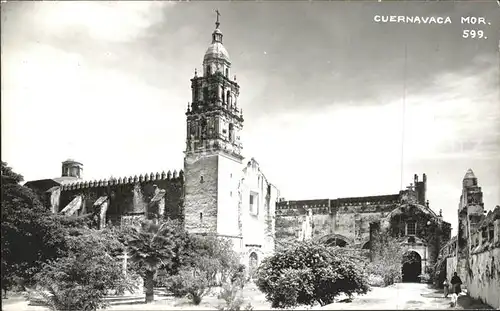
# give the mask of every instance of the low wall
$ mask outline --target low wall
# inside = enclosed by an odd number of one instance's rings
[[[470,265],[472,276],[468,281],[467,287],[470,297],[479,298],[484,302],[497,309],[500,309],[500,248],[495,248],[490,250],[475,254],[472,253]]]

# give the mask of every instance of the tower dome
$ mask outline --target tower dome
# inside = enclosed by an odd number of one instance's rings
[[[220,24],[219,20],[220,14],[216,9],[217,14],[216,27],[212,34],[212,41],[205,53],[203,61],[205,64],[213,62],[217,62],[224,61],[230,64],[230,60],[229,55],[225,47],[223,46],[222,41],[223,35],[219,28]]]
[[[83,168],[83,164],[72,159],[67,159],[66,161],[62,162],[62,177],[69,177],[76,178],[80,179],[82,176]]]
[[[473,171],[471,171],[473,170],[469,168],[466,173],[464,177],[464,179],[471,179],[476,178],[476,177]]]
[[[205,53],[203,61],[208,62],[214,60],[222,60],[227,61],[229,64],[230,62],[229,54],[221,42],[212,42],[209,46]]]

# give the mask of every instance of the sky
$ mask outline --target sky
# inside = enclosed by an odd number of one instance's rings
[[[279,189],[282,197],[289,200],[333,198],[394,194],[413,182],[413,174],[427,174],[427,196],[434,211],[442,210],[444,219],[452,224],[455,233],[462,178],[469,167],[473,169],[483,190],[485,207],[488,211],[500,203],[500,157],[499,6],[494,2],[328,2],[324,1],[224,2],[133,2],[13,2],[1,3],[1,57],[2,159],[29,180],[59,177],[63,160],[71,158],[84,163],[84,179],[97,179],[182,169],[185,144],[185,112],[191,95],[190,82],[196,67],[200,73],[204,53],[211,41],[216,9],[221,13],[221,29],[232,63],[232,71],[241,87],[238,101],[245,119],[242,137],[244,157],[257,159],[269,181]],[[452,24],[375,23],[374,15],[438,16],[451,18]],[[461,16],[485,17],[490,25],[461,25]],[[463,29],[484,30],[483,39],[462,38]]]

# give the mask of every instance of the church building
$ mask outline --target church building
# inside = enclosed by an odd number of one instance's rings
[[[229,54],[223,44],[223,35],[220,29],[219,12],[210,43],[204,55],[200,75],[196,70],[191,82],[191,102],[186,109],[186,144],[183,170],[124,177],[89,181],[83,179],[83,164],[71,159],[62,163],[62,177],[31,181],[24,184],[40,193],[54,213],[69,215],[93,214],[98,216],[99,227],[103,228],[108,224],[118,225],[136,223],[144,219],[180,219],[189,233],[212,234],[232,240],[235,249],[241,256],[241,261],[253,271],[264,257],[271,255],[274,251],[275,213],[278,191],[266,178],[255,159],[245,161],[242,152],[243,144],[240,138],[244,120],[241,107],[238,101],[240,87],[232,74]]]

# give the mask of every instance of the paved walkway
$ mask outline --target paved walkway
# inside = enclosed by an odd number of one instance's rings
[[[399,283],[388,287],[382,288],[374,287],[370,292],[365,295],[356,296],[351,302],[339,302],[315,309],[324,310],[357,309],[363,309],[382,310],[395,309],[399,310],[406,309],[414,310],[427,309],[437,309],[441,310],[452,309],[493,309],[490,307],[480,303],[463,294],[459,297],[457,307],[451,307],[451,297],[444,298],[442,290],[431,289],[427,284],[411,283]]]
[[[343,309],[350,310],[356,309],[387,310],[395,310],[408,309],[412,310],[433,309],[437,310],[456,309],[493,309],[478,302],[465,295],[460,295],[457,307],[450,307],[451,297],[444,298],[442,290],[431,289],[426,284],[408,283],[402,283],[383,288],[374,287],[370,292],[365,295],[355,296],[351,302],[338,302],[322,307],[318,306],[306,309],[319,310],[339,310]],[[155,298],[155,303],[144,305],[144,295],[113,297],[107,298],[112,305],[107,309],[112,311],[124,310],[214,310],[221,302],[215,297],[205,297],[199,306],[194,306],[186,299],[176,299],[158,293]],[[270,305],[265,299],[264,295],[256,289],[255,285],[249,285],[244,289],[245,305],[250,302],[255,310],[270,310]],[[22,296],[2,300],[2,310],[9,311],[47,311],[48,309],[43,307],[30,305]],[[304,307],[298,308],[304,310]]]

